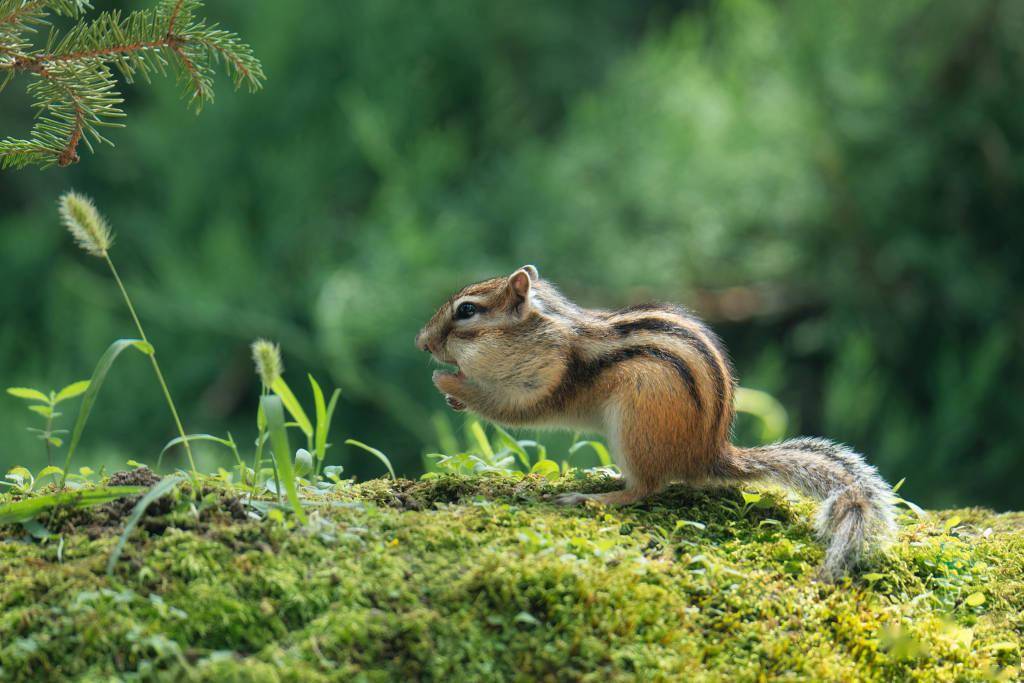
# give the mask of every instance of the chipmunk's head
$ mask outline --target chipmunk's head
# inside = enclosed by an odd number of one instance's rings
[[[495,370],[509,363],[511,354],[520,355],[527,351],[523,346],[524,335],[539,332],[545,325],[545,308],[541,300],[544,291],[550,286],[541,280],[537,269],[531,265],[525,265],[506,277],[494,278],[464,287],[443,304],[415,338],[417,347],[432,354],[437,361],[458,366],[458,374],[475,379],[484,379]]]

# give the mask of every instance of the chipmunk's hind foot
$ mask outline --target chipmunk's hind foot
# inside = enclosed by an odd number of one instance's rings
[[[602,505],[627,505],[635,503],[645,498],[656,491],[650,488],[631,487],[621,490],[603,493],[596,493],[588,494],[575,492],[556,495],[552,500],[555,504],[566,505],[580,505],[589,501]]]

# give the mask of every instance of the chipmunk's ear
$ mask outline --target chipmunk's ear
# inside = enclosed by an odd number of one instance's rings
[[[539,274],[536,268],[531,265],[525,265],[510,275],[508,281],[510,288],[520,297],[524,299],[528,296],[531,288],[531,284],[539,279]]]

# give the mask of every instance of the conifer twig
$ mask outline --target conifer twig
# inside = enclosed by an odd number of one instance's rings
[[[251,92],[261,88],[264,77],[262,66],[249,47],[235,34],[196,16],[203,3],[199,0],[159,0],[155,8],[123,14],[117,11],[102,12],[89,22],[83,15],[92,7],[87,0],[0,0],[0,92],[19,73],[31,79],[27,88],[38,114],[28,139],[0,138],[0,168],[19,168],[30,165],[69,165],[79,159],[78,148],[82,142],[92,151],[93,143],[110,142],[97,129],[122,125],[116,120],[124,117],[121,97],[112,71],[115,67],[129,84],[139,76],[148,81],[152,75],[174,71],[195,112],[213,100],[214,66],[222,63],[237,89],[245,84]],[[32,42],[39,28],[48,25],[51,14],[69,17],[77,22],[62,35],[52,30],[41,46]]]

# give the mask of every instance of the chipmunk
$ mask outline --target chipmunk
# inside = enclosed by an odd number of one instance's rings
[[[562,504],[578,504],[589,500],[612,505],[633,504],[678,480],[692,484],[773,481],[823,502],[816,527],[827,548],[820,574],[830,581],[842,576],[895,527],[891,488],[871,465],[848,447],[820,438],[798,438],[752,449],[731,445],[735,384],[731,363],[717,335],[684,308],[668,304],[637,305],[614,311],[584,309],[567,299],[530,264],[504,276],[465,286],[443,304],[416,337],[416,346],[458,370],[436,370],[432,381],[454,410],[470,410],[487,419],[506,426],[553,427],[604,433],[626,486],[621,490],[600,494],[566,493],[555,500]]]

